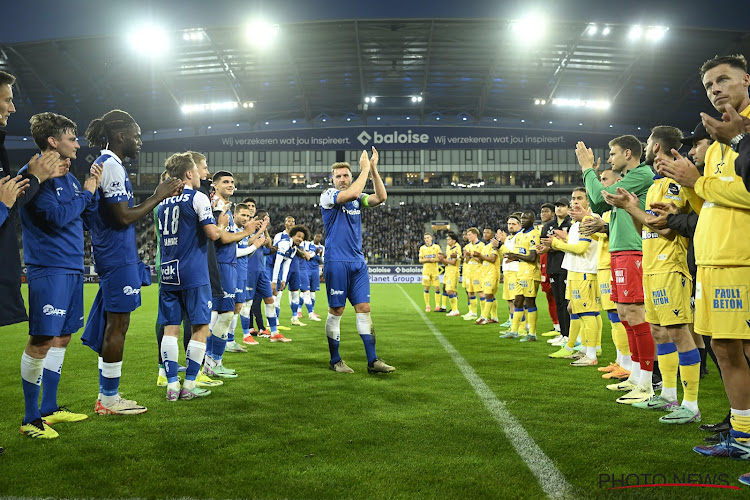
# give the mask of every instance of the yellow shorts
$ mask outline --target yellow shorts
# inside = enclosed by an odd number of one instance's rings
[[[522,295],[525,297],[536,297],[537,295],[539,286],[541,281],[529,277],[521,278],[519,277],[516,282],[515,291],[516,295]]]
[[[692,278],[677,272],[648,275],[644,274],[643,281],[646,316],[646,322],[663,326],[667,326],[693,323],[693,317],[691,302]]]
[[[493,270],[493,271],[484,274],[483,279],[483,293],[488,294],[495,295],[498,290],[499,278],[497,272]]]
[[[597,281],[599,289],[599,295],[602,309],[607,311],[616,310],[616,304],[611,301],[611,269],[603,269],[598,271],[597,276]]]
[[[600,311],[600,302],[597,275],[593,273],[581,273],[569,271],[567,277],[566,299],[568,296],[571,304],[571,312],[577,314]]]
[[[517,274],[515,271],[508,271],[503,273],[504,282],[503,283],[503,300],[514,300],[515,296],[515,289]]]
[[[468,265],[469,272],[465,274],[467,281],[466,288],[467,292],[473,293],[482,292],[482,279],[481,266],[477,265]]]
[[[438,272],[433,274],[422,274],[422,285],[426,287],[433,286],[439,286],[440,284],[439,278],[440,274]]]
[[[457,288],[459,280],[459,272],[457,267],[453,266],[455,270],[451,270],[451,268],[447,266],[443,281],[446,291],[457,291]]]
[[[747,292],[750,285],[750,267],[698,267],[695,298],[695,331],[703,335],[709,335],[716,339],[750,339],[750,330],[748,322],[750,318],[750,297]]]

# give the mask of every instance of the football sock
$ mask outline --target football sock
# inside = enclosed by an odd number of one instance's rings
[[[242,331],[245,336],[249,334],[251,320],[250,319],[252,308],[252,300],[245,302],[242,307],[240,311],[240,322]]]
[[[235,332],[239,315],[235,313],[232,317],[230,325],[227,336],[227,341],[230,342],[234,342],[235,340],[235,336],[234,332]]]
[[[164,361],[168,384],[174,383],[178,382],[179,355],[178,338],[166,335],[162,339],[161,349],[162,357]]]
[[[313,291],[312,290],[310,294],[311,296],[311,302],[313,310],[314,311],[315,302],[316,300],[315,296],[315,292]]]
[[[677,376],[679,361],[679,357],[676,345],[672,342],[661,344],[657,344],[657,354],[662,376],[662,387],[661,396],[670,401],[677,401],[677,396],[676,386],[677,384]]]
[[[440,292],[436,292],[434,293],[435,303],[435,308],[437,309],[441,307],[441,294]]]
[[[310,293],[312,293],[308,290],[309,291],[304,291],[302,295],[303,301],[307,309],[309,315],[313,313],[313,306],[311,297]]]
[[[429,291],[425,291],[424,294],[424,300],[425,306],[426,308],[430,306],[430,296]]]
[[[528,327],[529,325],[528,332],[531,335],[536,335],[536,331],[538,316],[538,311],[536,306],[527,309]]]
[[[339,354],[340,334],[340,326],[341,316],[336,316],[330,313],[329,313],[326,320],[325,329],[328,342],[331,359],[330,363],[334,364],[342,360]]]
[[[457,304],[458,302],[457,295],[453,294],[455,295],[451,295],[449,299],[451,308],[451,311],[455,311],[458,310],[458,306]]]
[[[638,355],[642,370],[653,371],[653,362],[655,349],[655,345],[649,323],[645,322],[640,324],[632,326],[636,343],[638,347]]]
[[[122,361],[109,363],[109,362],[102,361],[102,392],[101,402],[106,406],[113,404],[117,398],[122,367]]]
[[[292,315],[292,319],[296,319],[298,314],[299,306],[299,291],[290,291],[289,295],[291,300],[290,306]]]
[[[750,409],[740,410],[732,408],[730,420],[731,424],[731,436],[741,443],[747,443],[750,437]]]
[[[596,332],[595,346],[597,349],[601,348],[601,343],[603,323],[602,317],[600,312],[596,312],[595,317],[596,323],[596,327],[595,334]]]
[[[631,354],[631,360],[634,365],[640,362],[638,354],[638,346],[636,342],[633,330],[629,323],[625,321],[621,321],[621,323],[625,329],[628,340],[629,350]]]
[[[694,403],[696,408],[690,408],[696,411],[699,388],[700,378],[700,368],[701,360],[699,350],[696,348],[690,351],[679,353],[679,366],[680,376],[683,387],[683,406],[687,403]],[[662,378],[664,375],[664,366],[660,359],[660,368],[662,372]]]
[[[441,308],[443,309],[447,309],[448,301],[449,301],[449,297],[448,293],[443,293],[441,299]]]
[[[368,365],[371,365],[377,358],[375,348],[375,337],[373,333],[372,323],[370,313],[356,313],[356,324],[358,332],[363,341],[366,353]]]
[[[611,324],[611,329],[613,341],[618,351],[624,355],[630,355],[630,349],[628,343],[628,337],[625,328],[620,320],[619,315],[615,312],[610,311],[607,313]]]
[[[497,311],[498,307],[498,304],[497,299],[493,299],[490,313],[491,317],[487,319],[497,319],[498,315]]]
[[[276,314],[276,309],[273,303],[269,304],[264,303],[266,318],[267,318],[271,335],[275,335],[278,331],[277,324],[278,324]]]
[[[523,318],[523,308],[515,308],[513,316],[512,321],[511,331],[514,332],[519,333],[520,331]]]
[[[211,350],[210,357],[216,361],[221,361],[226,348],[228,333],[233,315],[233,312],[222,312],[219,316],[212,333]]]
[[[580,317],[578,314],[572,313],[570,316],[570,327],[568,340],[567,345],[568,349],[571,350],[574,348],[582,327],[582,322]]]
[[[37,419],[41,418],[39,407],[39,396],[41,388],[43,368],[44,368],[44,359],[34,358],[23,352],[21,362],[21,373],[23,388],[25,408],[25,414],[23,423],[29,423]]]
[[[57,399],[58,386],[61,376],[61,371],[65,356],[66,348],[62,347],[51,347],[48,352],[44,360],[42,382],[42,397],[40,409],[42,414],[49,414],[59,409]]]
[[[194,388],[194,383],[198,374],[205,355],[205,343],[195,340],[191,340],[188,345],[188,348],[186,352],[187,363],[184,387],[188,389]]]
[[[469,313],[475,313],[476,315],[478,301],[476,297],[476,296],[469,299]]]

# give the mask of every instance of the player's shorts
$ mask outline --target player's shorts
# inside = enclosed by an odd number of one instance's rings
[[[213,310],[220,312],[234,311],[235,305],[235,301],[237,277],[237,270],[235,265],[227,263],[220,263],[218,264],[223,296],[215,297],[212,298]]]
[[[295,264],[294,260],[290,266],[290,270],[287,278],[286,285],[287,289],[291,291],[295,291],[300,290],[301,278],[301,272],[299,267],[299,263]]]
[[[599,288],[599,295],[602,309],[608,311],[616,309],[616,304],[611,299],[611,273],[610,269],[602,269],[597,272],[597,280]]]
[[[615,303],[644,303],[643,287],[642,252],[638,251],[620,251],[611,254],[611,271],[612,275],[611,286],[611,300]]]
[[[298,288],[302,291],[310,291],[310,272],[306,269],[300,269],[300,288]]]
[[[324,263],[324,277],[326,284],[326,289],[329,306],[333,308],[344,307],[347,299],[353,305],[370,302],[370,286],[367,266],[364,261],[358,262],[351,262],[333,261]]]
[[[459,276],[459,272],[457,267],[451,266],[452,267],[447,267],[445,272],[443,282],[445,286],[445,290],[456,291],[458,286]]]
[[[466,270],[464,275],[466,282],[466,288],[467,292],[473,293],[482,292],[482,281],[481,266],[477,265],[469,265],[464,268]]]
[[[246,300],[254,300],[256,297],[261,300],[267,298],[273,297],[272,288],[265,269],[257,271],[252,271],[248,273],[249,280],[246,284]]]
[[[57,336],[74,334],[83,327],[83,274],[62,274],[35,278],[30,280],[28,284],[29,318],[29,335],[42,336]]]
[[[492,272],[488,273],[483,276],[483,287],[482,291],[486,294],[494,295],[498,292],[499,278],[497,272],[493,270]]]
[[[314,270],[308,271],[309,275],[310,285],[310,290],[314,292],[320,290],[320,270],[317,265]]]
[[[504,280],[503,285],[503,300],[515,300],[515,291],[517,276],[517,272],[513,271],[507,271],[503,273]]]
[[[515,292],[516,296],[521,295],[525,297],[537,297],[539,285],[541,281],[533,278],[535,277],[528,275],[523,277],[517,274],[517,276],[515,287]]]
[[[242,279],[238,276],[235,289],[235,304],[240,304],[244,303],[247,299],[246,294],[246,280],[247,279]],[[245,278],[248,274],[244,273]]]
[[[159,292],[158,323],[162,325],[180,325],[183,320],[183,314],[187,315],[189,322],[193,325],[202,325],[209,324],[211,317],[212,304],[211,289],[210,285],[205,285],[194,288],[168,291],[161,287]]]
[[[142,279],[140,269],[138,264],[131,264],[110,269],[99,274],[99,282],[105,311],[116,313],[127,313],[132,312],[141,305],[141,293]]]
[[[470,280],[468,278],[469,269],[467,265],[462,265],[461,270],[461,276],[460,281],[463,288],[467,291],[468,291],[468,284]]]
[[[566,298],[569,298],[571,306],[572,313],[577,314],[600,311],[600,304],[599,291],[597,281],[597,275],[594,273],[582,273],[569,271],[567,277]]]
[[[647,322],[664,326],[678,325],[692,323],[693,319],[691,300],[692,278],[678,272],[644,275],[643,279],[644,287],[646,318]]]
[[[440,275],[439,271],[434,273],[422,274],[422,285],[426,287],[433,286],[440,286],[440,281],[439,279]]]
[[[748,291],[750,284],[750,267],[703,267],[699,266],[697,272],[695,303],[695,332],[711,336],[715,339],[750,339],[750,298]]]

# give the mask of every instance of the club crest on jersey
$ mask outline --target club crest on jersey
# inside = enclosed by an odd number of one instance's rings
[[[211,300],[209,300],[208,302],[207,300],[207,305],[208,309],[212,309],[212,305],[213,305]]]
[[[359,200],[356,199],[352,201],[352,204],[354,208],[358,208],[360,207],[360,203]]]
[[[670,183],[668,187],[668,193],[674,195],[678,195],[680,191],[680,187],[678,184]]]

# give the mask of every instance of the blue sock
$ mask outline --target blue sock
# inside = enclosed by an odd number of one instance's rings
[[[327,336],[328,342],[329,350],[331,358],[330,364],[335,364],[341,360],[339,353],[339,347],[340,341],[335,340]]]
[[[119,383],[120,377],[113,378],[109,378],[102,376],[102,389],[101,391],[103,395],[108,396],[114,396],[118,394]]]
[[[278,318],[280,314],[280,307],[276,307],[276,317]]]
[[[370,334],[366,335],[360,335],[364,344],[365,349],[367,358],[368,365],[371,365],[377,359],[375,347],[375,337]]]
[[[217,337],[212,335],[213,338],[212,343],[212,352],[211,356],[213,359],[218,361],[222,359],[226,346],[227,340]]]
[[[295,302],[294,301],[291,305],[291,307],[292,319],[296,319],[297,317],[299,306],[299,304]]]
[[[41,414],[39,410],[39,398],[41,386],[24,380],[22,380],[25,405],[25,413],[23,423],[29,423],[37,419],[41,418]]]
[[[179,381],[178,377],[179,363],[176,361],[165,361],[165,369],[168,383],[173,383]]]
[[[206,355],[212,357],[213,351],[213,339],[216,338],[212,335],[208,335],[207,339],[206,340]]]
[[[316,300],[315,298],[311,298],[311,303],[313,311],[314,309],[314,308]]]
[[[241,315],[240,317],[240,321],[242,330],[245,335],[249,334],[250,326],[250,317],[245,317]]]
[[[57,395],[59,382],[61,377],[60,373],[55,372],[47,369],[43,369],[42,386],[43,384],[42,398],[40,410],[42,413],[49,414],[58,410],[59,406],[57,402]]]
[[[276,334],[278,332],[277,325],[278,324],[277,317],[273,316],[275,317],[268,317],[269,328],[272,335]]]

